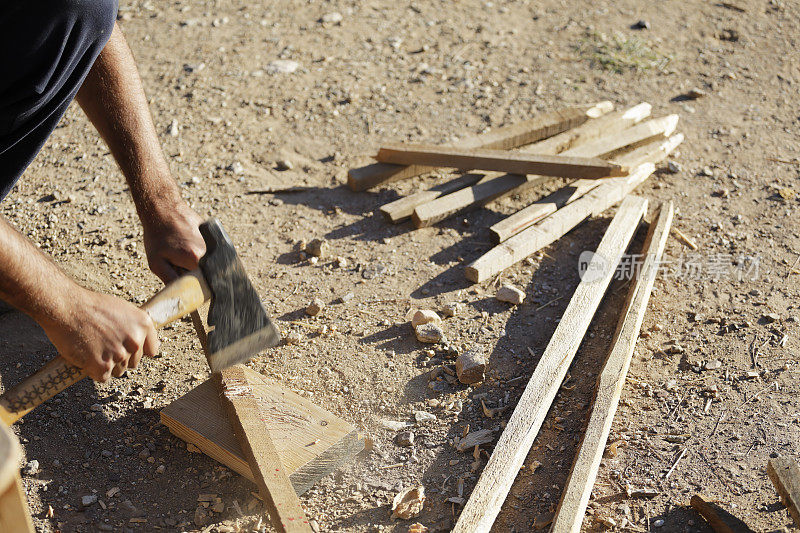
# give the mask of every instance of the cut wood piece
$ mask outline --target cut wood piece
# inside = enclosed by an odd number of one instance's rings
[[[302,494],[323,477],[333,472],[351,460],[365,448],[365,442],[354,427],[313,403],[250,369],[245,369],[247,376],[260,406],[264,427],[269,430],[284,466],[297,493]],[[254,482],[255,478],[236,438],[220,399],[216,381],[210,379],[168,405],[160,413],[162,422],[172,433],[186,442],[194,445],[207,455]]]
[[[745,523],[719,506],[709,501],[706,501],[701,495],[693,495],[690,500],[691,507],[703,517],[715,533],[754,533],[752,529]]]
[[[498,245],[466,267],[465,275],[469,281],[482,282],[555,241],[587,218],[601,213],[620,201],[628,194],[651,175],[655,168],[652,163],[646,163],[636,168],[628,177],[613,178],[590,191],[580,198],[566,205],[537,223],[522,231]]]
[[[252,386],[248,379],[244,365],[235,365],[224,369],[216,375],[220,378],[220,395],[225,405],[235,434],[254,475],[262,498],[267,508],[273,527],[280,532],[299,532],[308,533],[312,531],[298,496],[291,483],[288,473],[281,460],[270,432],[266,429],[262,420],[260,408]]]
[[[548,155],[492,149],[463,149],[420,144],[388,144],[381,147],[376,157],[377,161],[411,165],[415,164],[439,167],[446,167],[464,170],[484,170],[526,175],[533,174],[570,178],[598,179],[604,177],[621,176],[625,174],[621,166],[601,159],[586,157],[574,157],[555,155]]]
[[[614,106],[609,102],[601,102],[593,105],[570,107],[546,113],[529,120],[493,130],[487,133],[464,139],[454,145],[459,148],[494,148],[506,150],[529,144],[554,135],[584,123],[590,118],[595,118],[610,111]],[[354,191],[362,191],[382,184],[413,177],[430,171],[435,168],[423,166],[409,166],[381,163],[377,163],[350,170],[348,174],[348,187]]]
[[[583,276],[513,412],[453,530],[456,533],[488,532],[495,520],[516,476],[520,469],[563,381],[574,356],[615,272],[616,267],[630,242],[647,207],[647,200],[633,195],[624,200],[602,239],[588,267],[593,276]]]
[[[500,243],[530,226],[564,206],[579,198],[592,189],[606,182],[606,180],[578,180],[563,188],[494,224],[490,229],[490,234],[493,242]],[[617,162],[626,167],[635,168],[647,162],[657,164],[669,155],[683,140],[683,134],[676,134],[663,141],[655,141],[636,149],[617,158]]]
[[[22,452],[16,435],[5,424],[0,423],[0,532],[17,533],[31,533],[35,531],[27,504],[19,472],[19,464],[22,457]]]
[[[398,223],[403,221],[411,216],[415,207],[433,200],[439,197],[459,190],[477,183],[486,177],[484,174],[468,173],[448,181],[435,186],[430,189],[412,194],[381,206],[380,211],[389,222]]]
[[[594,141],[583,144],[570,150],[568,155],[586,157],[598,157],[602,155],[612,154],[619,149],[636,147],[648,143],[654,139],[668,137],[675,131],[679,118],[678,114],[674,114],[663,117],[651,119],[624,130],[614,135],[606,135]]]
[[[789,458],[783,457],[782,458],[772,459],[768,462],[767,472],[782,501],[789,511],[796,525],[800,528],[800,467],[797,462]]]
[[[473,206],[484,205],[513,193],[518,193],[526,188],[540,183],[548,178],[537,175],[524,177],[516,174],[498,174],[489,175],[474,186],[457,191],[416,207],[412,216],[415,227],[425,227],[436,223]],[[620,128],[621,124],[628,126],[650,109],[646,107],[624,118],[617,117],[615,121],[608,122],[605,129],[601,130],[603,137],[592,142],[593,137],[587,135],[581,139],[581,143],[587,142],[593,148],[585,149],[586,144],[579,144],[559,154],[563,156],[600,157],[618,150],[620,139],[629,140],[638,138],[642,135],[658,129],[658,124],[630,134],[626,133],[640,126],[638,125],[625,129]],[[542,154],[541,142],[520,151]],[[548,150],[555,150],[558,146],[550,145]],[[597,120],[606,122],[606,116]],[[665,127],[667,121],[661,121]],[[648,139],[655,138],[651,135]]]
[[[642,262],[636,264],[633,273],[637,275],[635,282],[631,288],[618,323],[610,353],[598,379],[596,394],[588,424],[553,522],[552,533],[579,533],[583,520],[625,381],[653,285],[660,265],[673,217],[673,204],[669,202],[662,206],[650,227],[642,249]]]

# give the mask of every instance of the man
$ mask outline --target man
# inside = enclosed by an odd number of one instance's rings
[[[144,231],[144,243],[150,269],[165,282],[177,276],[176,268],[194,269],[206,248],[199,231],[200,217],[182,200],[160,147],[133,58],[116,20],[117,0],[49,0],[45,2],[7,0],[0,9],[0,194],[0,200],[6,196],[43,145],[72,100],[76,100],[110,148],[129,185]],[[79,287],[33,244],[0,216],[0,298],[35,318],[60,353],[96,381],[106,381],[136,367],[143,355],[156,355],[159,344],[153,324],[147,314],[128,302]]]

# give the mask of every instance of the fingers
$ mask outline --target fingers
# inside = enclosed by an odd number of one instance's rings
[[[178,273],[173,267],[170,262],[163,258],[160,258],[149,261],[149,266],[152,272],[162,280],[166,284],[179,277]]]
[[[197,235],[199,239],[194,239],[185,241],[170,249],[166,250],[165,255],[166,260],[173,265],[188,270],[192,270],[197,268],[200,260],[205,253],[206,248],[204,242],[197,229]]]
[[[155,328],[151,320],[148,318],[149,326],[142,347],[143,354],[151,357],[157,355],[160,348],[160,342]]]

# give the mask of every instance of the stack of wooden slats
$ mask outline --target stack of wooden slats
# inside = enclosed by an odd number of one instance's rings
[[[577,106],[546,113],[529,120],[464,139],[453,146],[394,144],[381,147],[376,157],[378,163],[350,170],[348,184],[355,192],[427,173],[438,168],[453,168],[469,172],[425,190],[410,194],[379,208],[389,222],[398,223],[411,219],[417,228],[431,225],[473,208],[480,207],[555,177],[572,178],[572,182],[491,226],[489,231],[496,246],[465,267],[465,276],[473,282],[483,282],[555,241],[588,217],[596,216],[620,201],[653,173],[655,166],[682,142],[683,134],[674,134],[678,121],[677,114],[650,119],[651,104],[643,103],[615,113],[612,102],[601,102],[593,105]]]

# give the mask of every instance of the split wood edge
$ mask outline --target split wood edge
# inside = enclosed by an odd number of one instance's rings
[[[460,148],[489,148],[510,149],[529,144],[554,135],[609,112],[614,108],[612,102],[604,101],[593,105],[570,107],[542,114],[529,120],[504,127],[482,134],[466,138],[454,145]],[[348,187],[354,191],[362,191],[383,184],[417,176],[436,168],[415,165],[411,166],[377,163],[350,170],[348,174]]]
[[[551,533],[579,533],[595,481],[608,437],[624,385],[654,283],[669,234],[674,212],[672,201],[662,205],[649,230],[642,249],[643,259],[635,283],[630,290],[619,321],[609,355],[598,379],[596,394],[589,421],[551,527]]]
[[[769,476],[776,490],[780,496],[781,500],[788,509],[796,525],[800,528],[800,467],[798,463],[789,458],[782,458],[772,459],[768,462],[767,471]]]
[[[495,448],[453,530],[456,533],[488,533],[536,437],[595,313],[614,274],[615,269],[630,242],[647,207],[647,199],[630,195],[623,202],[604,235],[588,267],[596,276],[584,277],[576,289],[547,347],[542,355]]]

